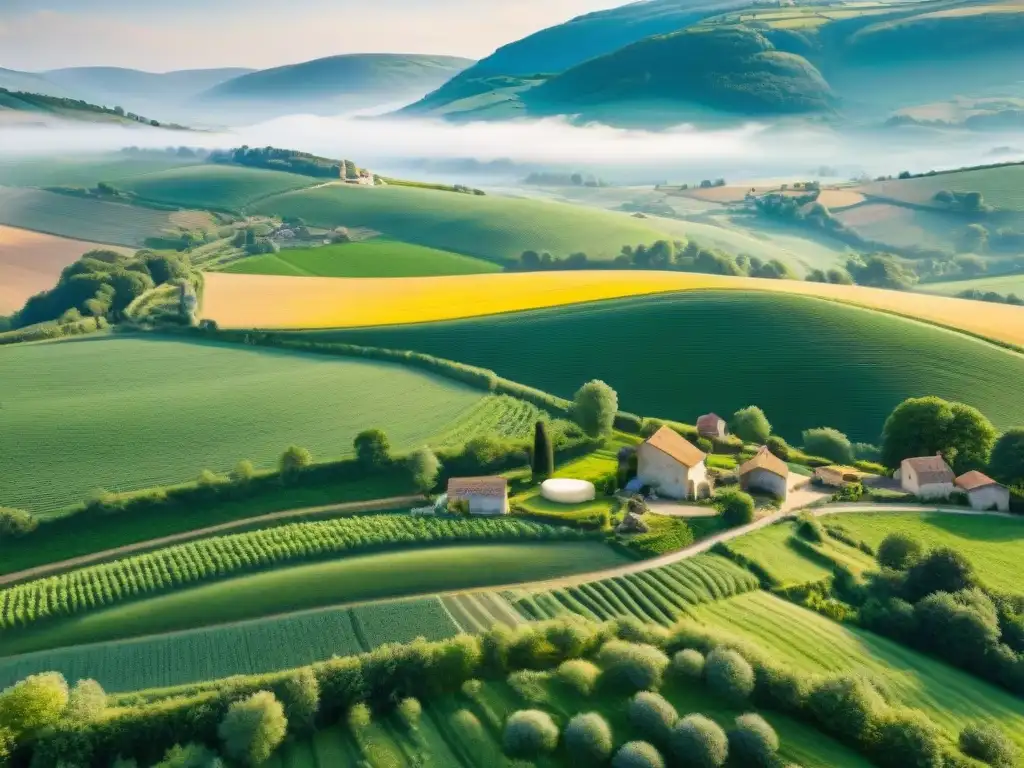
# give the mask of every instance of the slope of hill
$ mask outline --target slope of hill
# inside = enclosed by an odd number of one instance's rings
[[[47,80],[43,75],[0,68],[0,87],[6,90],[28,92],[68,98],[71,94],[64,89]]]
[[[103,107],[82,100],[51,96],[38,93],[10,91],[0,87],[0,120],[8,122],[13,118],[23,118],[36,122],[48,123],[56,121],[80,121],[114,123],[125,125],[140,125],[160,126],[159,122],[130,113],[125,113],[124,109]]]
[[[245,75],[255,70],[240,68],[185,70],[162,73],[154,73],[131,69],[111,67],[81,67],[52,70],[40,74],[45,80],[65,90],[111,106],[118,104],[127,107],[137,107],[139,102],[150,103],[157,101],[183,101],[233,78]]]
[[[202,93],[196,101],[205,106],[246,106],[248,111],[270,114],[285,114],[300,109],[317,113],[331,113],[341,109],[351,109],[390,103],[418,97],[442,84],[472,64],[471,60],[456,57],[396,54],[347,54],[249,73],[226,81]]]

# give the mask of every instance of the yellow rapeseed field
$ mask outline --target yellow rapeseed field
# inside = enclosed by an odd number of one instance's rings
[[[339,279],[207,273],[202,314],[225,328],[303,329],[363,327],[448,320],[639,295],[688,290],[753,290],[796,294],[838,300],[868,308],[887,311],[960,330],[1013,345],[1024,346],[1024,308],[931,295],[789,280],[771,280],[670,272],[638,271],[582,271],[504,274],[500,273],[439,277]]]

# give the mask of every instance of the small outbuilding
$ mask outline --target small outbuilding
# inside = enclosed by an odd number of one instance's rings
[[[903,460],[899,472],[899,479],[903,490],[923,499],[948,499],[955,490],[954,482],[956,477],[940,453],[933,456],[908,458]]]
[[[696,427],[699,435],[703,437],[712,438],[727,438],[728,432],[726,421],[716,414],[712,412],[701,416],[697,420]]]
[[[637,448],[637,477],[642,483],[656,489],[659,495],[674,499],[703,498],[710,496],[711,488],[705,463],[706,454],[669,427],[664,426]]]
[[[493,476],[483,477],[453,478],[448,480],[447,493],[449,502],[456,501],[467,501],[470,514],[491,516],[508,514],[509,510],[508,489],[507,481],[504,477]]]
[[[956,478],[955,483],[956,487],[966,493],[971,507],[976,510],[985,511],[998,511],[1005,512],[1009,510],[1010,502],[1010,496],[1009,489],[979,471],[970,471]]]
[[[788,494],[788,479],[790,472],[788,465],[770,452],[766,446],[762,446],[756,454],[751,459],[740,466],[738,472],[741,488],[745,491],[756,490],[770,493],[781,499],[785,500]]]
[[[863,476],[863,473],[855,468],[845,466],[833,465],[831,466],[819,467],[815,469],[815,479],[826,485],[839,488],[859,482]]]

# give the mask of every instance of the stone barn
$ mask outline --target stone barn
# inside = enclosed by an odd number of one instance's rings
[[[1009,511],[1010,501],[1010,494],[1008,489],[979,471],[970,471],[956,478],[955,483],[956,487],[966,493],[971,507],[976,510],[983,511]]]
[[[899,478],[902,489],[924,499],[948,499],[955,489],[954,483],[955,475],[940,454],[933,456],[908,458],[902,461],[899,473]]]
[[[760,491],[770,493],[785,501],[788,494],[788,479],[790,471],[787,464],[770,452],[766,446],[762,446],[754,457],[740,466],[738,472],[741,488],[745,491]]]
[[[725,438],[728,434],[727,424],[725,420],[713,412],[700,416],[697,420],[696,427],[700,436],[710,438]]]
[[[509,506],[507,480],[502,477],[490,476],[486,477],[452,478],[448,481],[447,492],[449,502],[454,501],[467,501],[470,514],[491,516],[508,514]]]
[[[710,497],[711,490],[705,463],[706,454],[669,427],[664,426],[637,448],[637,479],[657,490],[658,495],[676,499],[695,499]]]

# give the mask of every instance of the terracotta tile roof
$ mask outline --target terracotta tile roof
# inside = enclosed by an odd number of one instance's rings
[[[653,435],[644,442],[651,445],[677,461],[685,467],[693,467],[701,463],[706,458],[706,454],[669,427],[663,426]]]
[[[463,497],[473,496],[496,497],[504,497],[507,492],[507,482],[506,478],[495,476],[481,477],[453,478],[448,480],[447,491],[449,497]]]
[[[699,432],[707,432],[718,433],[719,422],[724,420],[716,414],[712,412],[701,416],[697,419],[696,426]]]
[[[950,483],[954,482],[955,477],[952,471],[940,454],[935,456],[919,457],[905,459],[902,463],[914,469],[920,485]]]
[[[955,484],[964,490],[969,491],[988,486],[993,485],[999,486],[1000,484],[986,475],[979,471],[970,471],[956,478]]]
[[[787,479],[790,472],[788,466],[780,459],[770,452],[766,446],[762,446],[756,454],[751,459],[740,466],[738,471],[741,476],[757,469],[762,469]]]

